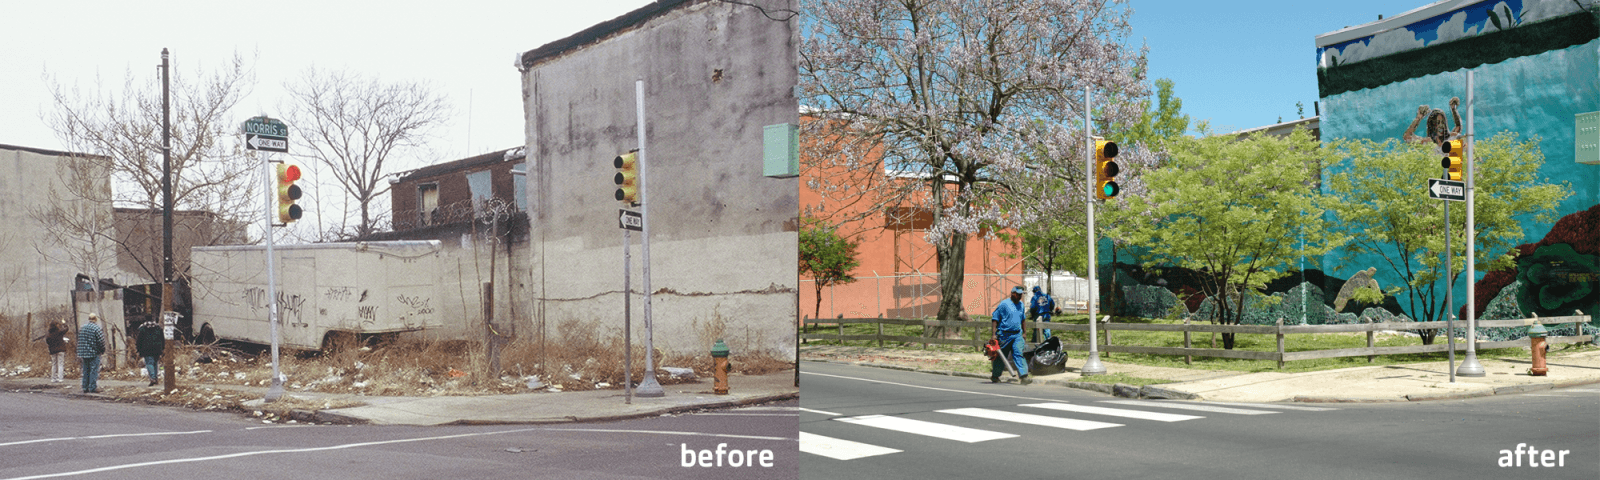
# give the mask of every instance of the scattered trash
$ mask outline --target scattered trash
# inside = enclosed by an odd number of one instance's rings
[[[452,367],[448,371],[448,375],[451,377],[458,378],[467,376],[468,374],[465,372]]]
[[[525,451],[521,449],[512,447],[514,448],[506,448],[505,451],[511,453],[522,453]]]
[[[697,379],[697,375],[692,368],[666,367],[662,367],[661,369],[667,372],[671,378],[688,381],[692,381]]]
[[[541,382],[537,376],[527,376],[525,378],[526,384],[529,389],[536,390],[547,387]]]

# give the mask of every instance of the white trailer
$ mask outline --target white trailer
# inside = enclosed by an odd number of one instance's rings
[[[317,351],[335,336],[329,333],[370,334],[416,331],[443,326],[439,283],[442,248],[439,241],[387,241],[274,246],[278,276],[276,292],[280,315],[280,346]],[[195,328],[213,333],[216,338],[270,345],[264,246],[194,247],[191,252],[192,296]]]

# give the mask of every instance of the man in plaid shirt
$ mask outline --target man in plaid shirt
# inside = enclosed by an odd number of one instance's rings
[[[105,352],[103,330],[98,323],[100,316],[91,312],[88,316],[88,322],[81,327],[78,334],[76,352],[82,364],[82,385],[83,393],[94,393],[98,391],[97,382],[100,366],[100,356]]]

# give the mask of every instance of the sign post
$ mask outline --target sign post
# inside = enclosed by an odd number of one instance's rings
[[[269,152],[287,152],[288,126],[282,122],[262,115],[248,119],[241,127],[241,132],[246,135],[245,148],[256,152],[262,160],[262,167],[264,187],[264,213],[266,221],[264,225],[266,254],[268,317],[271,338],[272,376],[269,388],[264,398],[267,402],[277,401],[283,394],[283,379],[280,368],[279,355],[279,320],[276,287],[277,276],[274,264],[273,214],[276,210],[274,200],[273,170]]]

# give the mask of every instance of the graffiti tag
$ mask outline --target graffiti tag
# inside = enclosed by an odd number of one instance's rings
[[[397,300],[408,307],[414,315],[428,315],[434,312],[430,305],[431,299],[429,298],[406,296],[408,295],[398,295]]]

